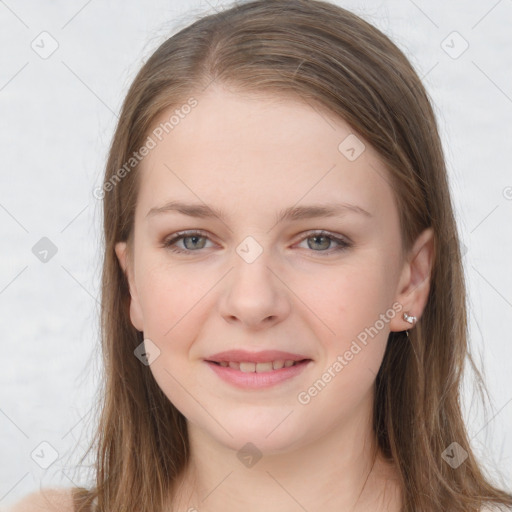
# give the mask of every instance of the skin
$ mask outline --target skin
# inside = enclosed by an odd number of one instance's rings
[[[307,404],[298,403],[298,393],[311,387],[363,331],[396,303],[419,319],[428,298],[433,249],[432,230],[422,232],[409,253],[402,254],[398,214],[387,172],[374,149],[367,143],[359,157],[351,162],[337,148],[353,130],[342,120],[297,99],[243,95],[215,85],[198,98],[198,105],[142,160],[141,181],[135,218],[133,255],[121,241],[115,251],[130,283],[131,321],[161,352],[149,367],[162,390],[187,419],[191,444],[191,462],[180,480],[174,510],[229,511],[271,511],[320,510],[327,511],[400,510],[395,469],[378,454],[372,471],[373,440],[371,422],[374,382],[383,357],[389,332],[412,328],[398,313]],[[277,349],[303,354],[314,360],[300,375],[265,390],[240,390],[221,380],[204,361],[208,355],[234,348],[252,350]],[[352,203],[370,212],[371,218],[356,213],[275,223],[276,214],[285,207],[328,202]],[[228,218],[195,218],[171,212],[146,217],[149,210],[172,200],[208,204],[224,210]],[[162,244],[179,230],[205,230],[207,238],[180,240],[176,246],[189,253],[176,254]],[[263,457],[252,467],[244,466],[235,455],[248,441],[255,445]],[[258,243],[263,252],[250,264],[235,249],[249,235]],[[336,236],[347,237],[353,245],[338,253],[333,250],[339,245],[332,239],[314,238],[311,230],[326,230]],[[173,108],[156,121],[168,119]]]

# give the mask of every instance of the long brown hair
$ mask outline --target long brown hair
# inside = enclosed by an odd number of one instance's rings
[[[95,437],[88,451],[95,445],[95,485],[90,489],[77,489],[76,499],[86,507],[95,499],[99,511],[161,511],[188,461],[189,449],[186,420],[159,388],[149,369],[133,355],[144,336],[130,322],[128,284],[114,251],[115,243],[126,240],[131,249],[138,184],[138,165],[125,166],[146,141],[157,117],[166,109],[186,104],[192,96],[200,102],[201,94],[214,80],[240,92],[279,94],[296,98],[345,119],[355,132],[375,148],[388,169],[399,212],[404,252],[424,229],[432,226],[436,242],[429,298],[421,318],[404,343],[403,333],[390,332],[384,359],[375,383],[374,433],[381,452],[395,464],[400,478],[404,512],[479,511],[485,503],[512,505],[512,496],[495,487],[485,476],[472,451],[462,416],[460,391],[465,361],[475,370],[476,385],[484,385],[468,351],[466,295],[460,247],[447,180],[443,151],[432,106],[422,83],[404,54],[380,31],[351,12],[326,2],[309,0],[255,0],[200,18],[165,41],[144,64],[127,92],[110,150],[103,184],[104,244],[101,323],[104,373],[100,416]],[[454,441],[467,453],[467,459],[456,469],[441,456]]]

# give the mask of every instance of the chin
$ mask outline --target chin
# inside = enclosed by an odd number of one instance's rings
[[[206,431],[212,437],[216,438],[219,443],[237,452],[246,446],[249,451],[253,450],[264,455],[270,455],[282,453],[292,450],[304,442],[303,426],[301,427],[292,419],[293,413],[287,419],[285,414],[281,414],[279,418],[269,412],[267,416],[261,413],[257,414],[252,418],[248,415],[234,415],[229,421],[226,415],[221,427],[215,422],[211,422],[206,426],[198,427]]]

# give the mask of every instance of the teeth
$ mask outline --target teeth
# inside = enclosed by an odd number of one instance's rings
[[[258,373],[271,371],[273,370],[273,366],[272,362],[265,362],[263,363],[257,363],[256,366],[256,372]]]
[[[241,371],[245,373],[249,373],[253,372],[260,373],[269,372],[275,370],[282,369],[283,367],[287,368],[295,365],[299,361],[289,360],[277,360],[275,361],[263,362],[259,363],[249,362],[243,362],[225,361],[219,362],[220,366],[225,367],[229,367]]]
[[[251,362],[241,362],[240,361],[239,366],[240,371],[248,373],[249,372],[255,372],[256,370],[256,364]]]

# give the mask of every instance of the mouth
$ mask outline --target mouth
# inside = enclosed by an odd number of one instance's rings
[[[207,360],[208,363],[211,363],[221,367],[228,368],[228,367],[245,373],[265,373],[283,369],[309,362],[311,359],[304,358],[306,359],[295,360],[291,359],[282,360],[284,359],[279,359],[271,361],[260,362],[242,361],[219,361]]]
[[[298,354],[273,350],[254,353],[243,350],[232,350],[210,356],[204,360],[217,376],[224,381],[239,388],[248,389],[256,389],[269,388],[294,378],[301,374],[313,361],[312,359]]]

